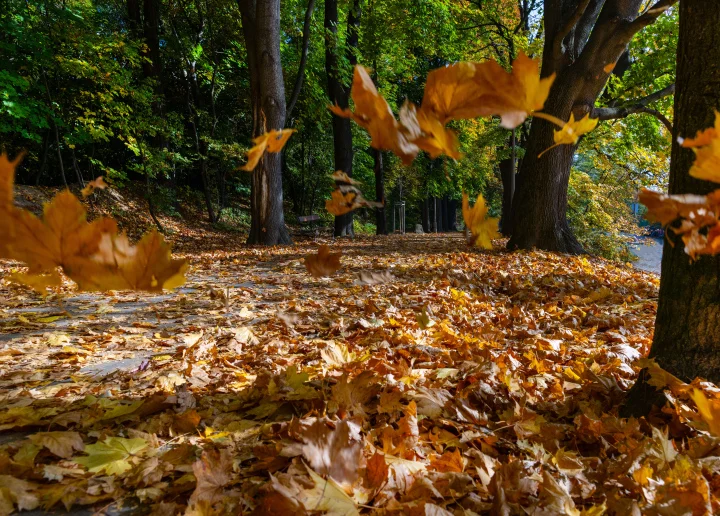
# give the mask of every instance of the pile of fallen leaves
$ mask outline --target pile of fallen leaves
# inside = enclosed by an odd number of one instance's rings
[[[345,514],[368,513],[407,514],[664,514],[709,513],[718,509],[720,458],[718,388],[698,382],[689,387],[651,367],[651,380],[666,387],[673,404],[643,420],[617,418],[618,405],[637,374],[650,345],[658,285],[657,277],[600,260],[540,253],[461,253],[462,237],[415,236],[361,239],[330,248],[344,253],[333,278],[312,278],[302,257],[318,247],[222,250],[191,255],[188,285],[171,294],[79,294],[67,289],[44,300],[23,287],[2,281],[0,294],[0,513],[38,508],[58,510],[79,506],[157,514]],[[0,261],[0,273],[6,279],[17,264]]]

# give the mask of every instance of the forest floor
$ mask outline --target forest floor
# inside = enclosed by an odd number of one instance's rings
[[[86,512],[141,514],[300,514],[304,513],[493,514],[683,514],[687,508],[715,511],[720,490],[720,451],[712,422],[695,408],[688,386],[672,379],[674,405],[640,420],[617,418],[618,407],[649,352],[656,309],[658,276],[598,259],[541,252],[469,251],[460,235],[412,235],[337,241],[332,246],[343,251],[342,268],[331,278],[315,279],[306,273],[302,257],[316,251],[319,241],[269,249],[243,247],[239,238],[200,239],[201,231],[176,232],[176,246],[192,262],[185,287],[162,295],[130,293],[77,294],[69,286],[45,298],[4,281],[0,282],[0,515],[17,509]],[[18,265],[0,261],[0,279]],[[717,389],[697,381],[693,385],[716,397]]]

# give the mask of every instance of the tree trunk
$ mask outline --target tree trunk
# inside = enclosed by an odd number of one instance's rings
[[[256,137],[270,130],[278,130],[283,128],[285,120],[285,96],[282,69],[280,58],[280,0],[237,0],[242,16],[242,24],[249,65],[253,121],[253,135]],[[284,220],[281,157],[280,153],[266,153],[253,172],[251,191],[251,227],[247,242],[251,244],[273,245],[292,243]]]
[[[645,0],[615,0],[599,1],[577,0],[546,0],[544,12],[545,38],[542,63],[542,76],[557,75],[543,111],[564,120],[568,119],[572,112],[578,120],[593,111],[595,102],[605,85],[612,70],[607,65],[614,65],[626,50],[628,43],[637,32],[654,21],[677,0],[660,0],[644,13],[638,15]],[[508,244],[509,249],[536,247],[545,250],[576,254],[582,253],[583,249],[570,229],[566,217],[568,184],[575,148],[567,145],[559,146],[538,157],[540,153],[554,144],[553,131],[557,128],[547,121],[535,118],[532,123],[525,156],[517,176],[517,182],[512,207],[512,236]]]
[[[448,227],[448,231],[453,232],[457,232],[457,211],[458,203],[457,199],[450,199],[448,202],[448,221],[449,219]]]
[[[430,201],[427,197],[423,199],[422,204],[421,215],[423,231],[426,233],[430,233],[430,214],[429,205]]]
[[[653,342],[650,354],[663,369],[688,382],[699,376],[716,383],[720,381],[720,256],[701,256],[695,263],[690,260],[680,239],[672,246],[666,238],[663,250],[659,303]],[[695,157],[693,150],[681,148],[676,137],[693,137],[697,131],[712,127],[714,120],[714,111],[720,104],[720,3],[700,0],[684,0],[679,4],[680,28],[677,56],[677,78],[674,108],[675,118],[670,173],[669,194],[707,194],[718,188],[718,184],[693,178],[688,174]],[[624,415],[641,415],[648,412],[658,393],[644,381],[646,375],[642,375],[630,391],[624,407]]]
[[[503,188],[503,195],[502,210],[500,222],[501,233],[505,236],[509,237],[512,233],[512,205],[515,189],[516,151],[516,132],[514,129],[510,138],[509,144],[511,148],[511,156],[499,162],[499,166]]]
[[[338,0],[326,0],[324,16],[326,59],[326,70],[328,82],[328,93],[331,104],[336,104],[343,108],[348,108],[350,90],[349,86],[344,83],[341,70],[338,43]],[[334,162],[336,170],[342,170],[352,177],[353,154],[352,129],[350,120],[332,114],[332,119],[334,150]],[[360,0],[354,0],[348,19],[346,44],[348,49],[347,58],[352,66],[357,62],[354,51],[358,44],[358,30],[360,21],[361,9]],[[335,217],[334,236],[353,236],[353,212]]]
[[[375,189],[377,202],[385,202],[384,183],[384,177],[383,158],[382,151],[375,149],[371,149],[371,151],[374,161]],[[387,230],[385,216],[385,205],[381,207],[375,208],[376,220],[376,235],[387,235]]]

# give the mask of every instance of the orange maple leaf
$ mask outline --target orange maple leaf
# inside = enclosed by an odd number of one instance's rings
[[[266,151],[272,153],[277,153],[281,151],[291,136],[297,130],[291,129],[284,129],[280,130],[272,130],[253,139],[254,146],[247,151],[248,163],[240,168],[245,171],[253,171]]]
[[[87,198],[89,196],[93,194],[96,189],[104,189],[108,187],[108,184],[104,181],[103,176],[99,176],[94,180],[90,181],[81,191],[83,198]]]
[[[305,257],[305,265],[309,274],[316,278],[332,276],[340,267],[340,260],[342,253],[331,253],[329,246],[323,245],[319,247],[317,254],[311,254]]]
[[[123,289],[156,291],[184,284],[184,273],[187,267],[186,260],[171,259],[169,246],[157,232],[148,233],[136,246],[131,246],[124,235],[119,235],[116,222],[109,218],[101,218],[89,223],[86,217],[86,209],[69,190],[61,192],[45,205],[42,218],[12,205],[12,190],[14,183],[14,170],[18,161],[10,162],[4,154],[0,159],[0,194],[0,258],[7,258],[25,262],[29,269],[28,274],[16,274],[11,278],[43,292],[45,287],[59,285],[58,266],[84,290],[100,290]]]
[[[696,158],[689,172],[691,176],[704,180],[720,183],[720,113],[715,111],[715,126],[698,132],[695,138],[689,139],[678,139],[683,148],[692,148],[696,155]]]

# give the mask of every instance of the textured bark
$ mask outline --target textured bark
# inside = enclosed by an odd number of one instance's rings
[[[285,120],[285,95],[280,54],[280,0],[237,0],[242,16],[242,25],[249,64],[253,122],[253,135],[258,136],[270,130],[278,130],[283,128]],[[251,226],[247,244],[274,245],[292,243],[284,220],[281,157],[281,153],[266,153],[253,172],[251,190]]]
[[[639,15],[644,0],[545,0],[544,16],[545,36],[542,64],[542,75],[558,74],[543,111],[566,121],[572,112],[577,119],[593,111],[596,100],[604,87],[611,72],[605,70],[606,65],[617,62],[625,52],[629,42],[638,31],[650,24],[677,0],[661,0]],[[507,247],[529,249],[535,247],[546,250],[576,254],[582,253],[583,249],[571,231],[566,218],[568,181],[575,147],[565,145],[552,149],[539,158],[539,154],[553,145],[553,125],[544,120],[533,119],[525,156],[517,175],[512,214],[512,235]]]
[[[375,149],[371,149],[371,151],[374,161],[375,189],[377,202],[385,202],[384,181],[384,172],[382,151]],[[385,213],[385,207],[383,204],[383,207],[375,208],[376,220],[376,235],[387,235],[387,231]]]
[[[326,70],[328,82],[328,93],[331,104],[336,104],[343,108],[348,108],[350,89],[350,85],[345,83],[341,74],[337,29],[338,25],[338,0],[326,0],[325,5],[324,19],[326,51]],[[334,162],[336,170],[342,170],[352,177],[353,154],[352,131],[350,120],[332,114],[333,139],[334,143]],[[347,58],[352,66],[357,62],[354,51],[358,44],[358,31],[361,13],[360,0],[353,0],[353,5],[348,18],[346,45],[348,49]],[[353,214],[351,213],[335,217],[334,236],[353,236]]]
[[[661,367],[688,382],[698,376],[716,383],[720,382],[720,257],[703,256],[693,263],[685,253],[680,238],[673,247],[666,239],[663,253],[659,303],[653,342],[650,355]],[[674,107],[675,116],[669,190],[671,194],[706,194],[718,188],[717,184],[692,178],[688,172],[695,158],[692,150],[681,148],[676,141],[678,136],[694,136],[698,130],[713,126],[715,110],[720,104],[720,3],[701,0],[683,0],[680,4],[680,32],[677,57],[677,88]],[[631,391],[624,407],[626,415],[640,415],[647,412],[657,398],[654,389],[645,384],[643,374]]]
[[[306,66],[307,62],[309,45],[310,27],[315,4],[315,0],[309,0],[305,16],[303,28],[303,40],[302,45],[301,58],[295,82],[291,96],[287,106],[287,110],[286,119],[291,121],[293,112],[301,91],[304,80]]]
[[[429,233],[431,229],[430,222],[430,211],[429,206],[430,202],[429,198],[425,198],[422,202],[421,213],[421,220],[424,233]]]

